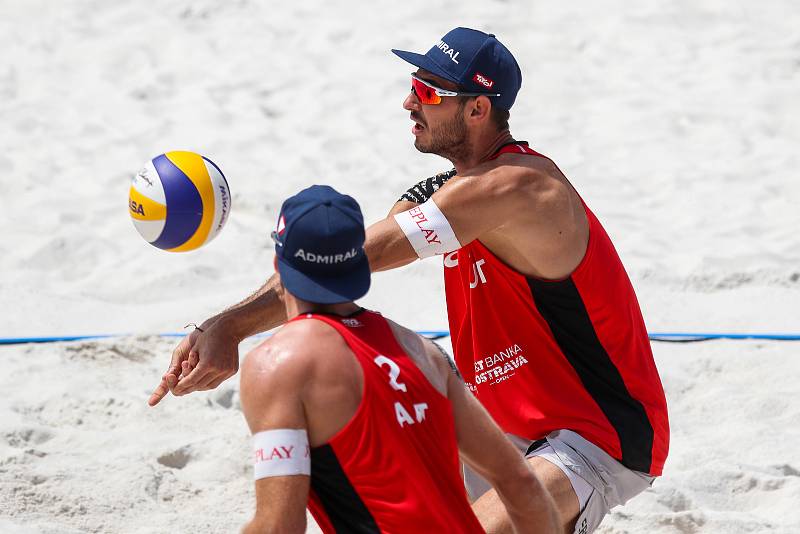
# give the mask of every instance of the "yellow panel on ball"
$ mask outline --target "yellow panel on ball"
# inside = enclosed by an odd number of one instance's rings
[[[130,215],[133,219],[151,221],[158,220],[162,220],[166,218],[167,207],[140,193],[136,188],[132,186],[129,192],[129,209]]]

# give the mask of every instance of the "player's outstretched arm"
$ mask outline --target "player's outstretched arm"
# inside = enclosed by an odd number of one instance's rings
[[[150,406],[157,405],[169,391],[178,396],[197,391],[213,389],[237,372],[239,363],[238,345],[245,338],[278,326],[286,321],[285,310],[282,299],[282,289],[276,272],[258,291],[237,304],[203,322],[198,328],[182,339],[173,352],[169,367],[148,401]]]
[[[253,436],[256,509],[253,519],[242,530],[248,534],[268,532],[303,533],[306,528],[306,509],[310,483],[310,462],[305,412],[301,395],[308,370],[279,344],[272,344],[270,339],[248,354],[243,364],[240,393],[243,411]]]
[[[445,363],[441,363],[442,371],[448,373],[447,395],[452,405],[460,453],[463,460],[492,485],[506,510],[492,510],[488,515],[476,509],[476,515],[487,532],[493,532],[496,525],[510,523],[517,534],[550,534],[558,532],[559,520],[554,501],[518,451],[505,436],[486,411]],[[501,519],[507,513],[508,522]]]
[[[213,389],[237,372],[239,359],[238,344],[245,338],[278,326],[286,320],[278,274],[275,274],[254,294],[221,313],[203,322],[199,329],[184,338],[174,350],[169,367],[147,402],[152,406],[158,404],[169,391],[178,396],[197,391]],[[405,195],[391,210],[389,217],[374,224],[367,229],[365,247],[372,272],[400,267],[416,260],[419,256],[392,215],[404,208],[411,209],[417,204]],[[484,194],[481,189],[472,194],[468,188],[455,188],[459,194],[443,197],[440,201],[461,220],[467,220],[466,224],[458,223],[457,234],[467,236],[475,231],[473,220],[460,214],[461,210],[453,206],[470,205]],[[453,170],[424,180],[415,186],[419,195],[431,195],[455,174]],[[497,217],[484,217],[480,219],[496,225]],[[427,196],[414,196],[415,200],[421,200]]]
[[[277,327],[287,320],[283,303],[282,287],[277,272],[254,294],[223,312],[205,321],[194,331],[183,339],[174,350],[169,367],[149,399],[150,406],[156,406],[170,390],[176,397],[198,391],[213,389],[237,372],[239,360],[238,345],[246,337]],[[375,271],[402,266],[417,258],[405,235],[401,233],[395,222],[387,219],[367,228],[365,247],[371,269]]]
[[[277,327],[287,320],[283,303],[282,287],[277,272],[254,294],[223,312],[203,322],[199,328],[184,338],[174,350],[169,367],[148,401],[150,406],[156,406],[170,390],[174,395],[179,396],[198,391],[213,389],[237,372],[239,359],[238,344],[246,337]],[[365,248],[372,272],[401,266],[413,261],[417,256],[407,239],[393,220],[386,219],[366,229]]]

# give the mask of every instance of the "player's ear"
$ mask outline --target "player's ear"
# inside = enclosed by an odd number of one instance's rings
[[[470,118],[481,120],[488,117],[490,113],[491,107],[491,103],[488,97],[484,96],[477,96],[473,101],[471,106],[470,114]]]
[[[278,272],[277,256],[276,254],[273,258],[273,266],[276,273]]]

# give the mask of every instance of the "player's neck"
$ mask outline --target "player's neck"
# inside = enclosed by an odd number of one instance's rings
[[[477,138],[472,142],[473,148],[468,156],[459,161],[452,161],[458,174],[463,174],[492,157],[500,147],[514,140],[508,129],[500,131],[487,132],[484,134],[479,134]]]
[[[346,317],[360,311],[361,307],[353,302],[349,302],[336,304],[321,304],[305,301],[293,296],[287,292],[284,301],[288,318],[293,318],[299,315],[309,313],[316,313],[334,315]]]

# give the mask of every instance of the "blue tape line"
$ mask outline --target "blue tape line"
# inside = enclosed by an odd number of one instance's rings
[[[103,335],[92,335],[70,336],[38,337],[8,338],[0,338],[0,345],[20,344],[29,343],[44,343],[66,341],[72,341],[94,339],[117,337],[117,335],[111,334],[107,334]]]
[[[651,332],[648,337],[654,341],[698,341],[724,339],[742,340],[746,339],[767,340],[800,341],[800,334],[792,333],[708,333],[686,332]],[[90,335],[35,337],[0,338],[0,345],[6,345],[32,343],[42,343],[89,340],[130,336],[135,334],[96,334]],[[444,330],[419,330],[418,334],[435,339],[449,336],[449,332]],[[182,337],[188,334],[184,332],[168,333],[151,334],[160,337]],[[260,334],[252,337],[268,337],[268,334]]]
[[[665,333],[650,333],[649,336],[652,341],[679,340],[704,340],[727,339],[741,340],[745,339],[766,340],[784,340],[795,341],[800,340],[800,334],[770,333],[757,334],[755,333],[695,333],[687,332],[683,333],[677,332],[667,332]]]

